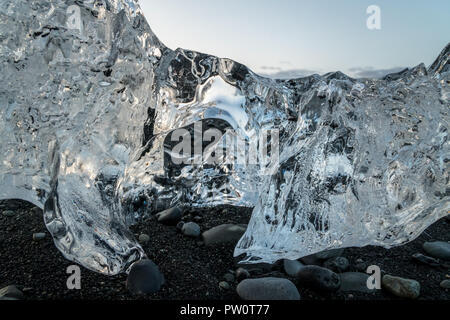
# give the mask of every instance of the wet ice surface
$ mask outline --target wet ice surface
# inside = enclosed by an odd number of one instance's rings
[[[21,198],[44,208],[44,219],[58,249],[68,258],[98,272],[113,274],[123,271],[145,254],[127,227],[147,216],[170,206],[183,204],[206,207],[222,204],[255,207],[247,232],[236,247],[235,255],[245,254],[245,260],[253,262],[272,262],[281,258],[294,259],[326,249],[373,244],[388,247],[402,244],[414,239],[428,226],[448,213],[449,183],[448,113],[449,109],[449,46],[428,70],[423,65],[380,80],[352,79],[341,73],[284,81],[261,78],[239,63],[187,50],[166,48],[151,31],[136,2],[129,0],[101,1],[76,1],[80,11],[73,9],[74,1],[48,1],[2,0],[0,4],[0,60],[2,75],[0,86],[0,199]],[[209,128],[229,132],[245,143],[235,148],[226,144],[228,135],[218,141],[201,143],[201,152],[226,145],[223,160],[213,166],[193,151],[191,158],[193,164],[173,164],[173,133],[182,128],[193,136],[206,136]],[[279,157],[273,164],[243,163],[238,160],[253,154],[251,146],[268,130],[279,130]],[[82,24],[76,24],[78,11]]]

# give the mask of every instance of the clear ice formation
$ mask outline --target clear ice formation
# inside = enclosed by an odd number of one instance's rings
[[[90,269],[110,275],[128,270],[131,263],[146,255],[128,228],[154,212],[176,205],[211,207],[221,204],[255,207],[247,230],[234,252],[248,262],[271,262],[283,258],[294,259],[327,249],[369,245],[392,247],[414,240],[427,226],[449,213],[449,201],[449,45],[428,70],[422,65],[379,79],[353,79],[339,72],[284,81],[263,78],[237,62],[183,49],[171,50],[163,45],[150,29],[135,0],[74,1],[0,0],[0,199],[21,198],[44,208],[44,219],[57,247],[66,257]],[[261,170],[267,164],[240,165],[231,152],[219,164],[209,165],[203,157],[197,164],[174,165],[170,160],[170,134],[181,127],[195,134],[206,132],[204,128],[231,129],[245,144],[236,151],[245,154],[264,130],[279,130],[279,161],[263,174]],[[210,145],[212,151],[226,143],[221,138]]]

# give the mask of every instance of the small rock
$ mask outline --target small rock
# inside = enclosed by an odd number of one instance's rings
[[[283,264],[285,273],[290,276],[293,277],[295,277],[300,269],[305,266],[302,263],[296,260],[292,260],[284,259]]]
[[[435,267],[440,266],[440,265],[439,261],[431,257],[423,255],[424,254],[418,253],[416,253],[411,257],[415,260],[421,263],[431,266]]]
[[[165,281],[163,274],[159,270],[158,266],[150,260],[145,259],[134,263],[131,267],[130,271],[128,275],[126,284],[129,291],[134,294],[150,294],[158,292]]]
[[[34,233],[33,236],[33,240],[36,241],[40,241],[44,239],[45,239],[46,235],[46,233]]]
[[[319,260],[315,254],[312,255],[306,256],[301,258],[300,260],[303,264],[308,265],[316,265],[320,266],[322,262],[320,259]]]
[[[258,275],[270,273],[276,267],[275,264],[263,263],[253,263],[249,264],[241,263],[239,265],[247,270],[250,274],[254,275]]]
[[[219,287],[224,290],[226,290],[230,289],[230,286],[228,282],[224,281],[223,281],[219,283]]]
[[[197,222],[198,222],[202,221],[202,217],[200,216],[194,216],[193,220]]]
[[[350,291],[354,291],[366,293],[370,293],[375,291],[368,288],[367,282],[369,275],[365,273],[355,272],[346,272],[339,275],[340,277],[341,283],[339,291],[345,292]]]
[[[0,289],[0,300],[19,300],[23,299],[24,296],[22,292],[14,285],[11,285]]]
[[[340,279],[338,275],[332,271],[328,269],[314,265],[304,266],[304,267],[300,269],[296,276],[298,283],[315,289],[326,291],[330,291],[332,292],[338,290],[340,286]]]
[[[177,223],[176,227],[177,231],[181,232],[182,230],[182,228],[185,223],[184,221],[181,221]]]
[[[5,210],[4,212],[3,210],[3,215],[9,217],[13,217],[15,215],[14,211],[10,210]]]
[[[367,263],[363,262],[358,262],[360,263],[356,263],[355,268],[357,271],[362,272],[366,272],[368,265]]]
[[[443,280],[440,284],[441,287],[445,289],[450,289],[450,280]]]
[[[303,257],[299,260],[303,263],[307,265],[321,265],[323,261],[328,259],[337,257],[342,255],[344,251],[344,249],[334,249],[330,250],[326,250],[318,253]]]
[[[324,263],[324,267],[329,269],[335,272],[341,273],[347,270],[349,266],[349,262],[347,258],[343,257],[337,257],[329,259]]]
[[[145,244],[149,242],[150,240],[150,239],[149,235],[145,234],[140,234],[138,239],[141,244]]]
[[[241,281],[246,279],[250,277],[250,272],[243,268],[238,268],[236,271],[236,278],[238,282],[242,282]]]
[[[450,243],[441,241],[437,241],[435,242],[426,242],[423,244],[423,248],[425,252],[434,257],[437,258],[445,260],[450,260]]]
[[[200,236],[201,231],[199,225],[193,222],[187,222],[189,223],[185,223],[182,228],[182,233],[187,236],[190,237],[195,237],[193,238]]]
[[[159,222],[166,225],[175,225],[182,219],[183,211],[182,209],[178,207],[174,207],[163,211],[157,214],[156,215],[158,222]]]
[[[232,282],[231,283],[235,281],[235,278],[233,274],[229,273],[228,273],[224,275],[224,279],[228,282]]]
[[[300,300],[300,295],[296,287],[292,282],[287,279],[279,278],[268,277],[266,278],[250,279],[246,279],[239,283],[237,287],[237,292],[240,297],[245,300]]]
[[[210,245],[222,243],[237,243],[241,237],[242,237],[246,230],[243,226],[230,224],[223,224],[206,231],[202,235],[206,246]]]
[[[420,296],[420,283],[414,280],[410,279],[406,279],[389,275],[384,275],[382,279],[382,285],[386,290],[395,295],[399,297],[406,298],[414,299]]]
[[[320,252],[315,254],[318,259],[325,260],[332,258],[338,257],[343,255],[344,251],[344,249],[330,249],[332,250],[328,250]]]

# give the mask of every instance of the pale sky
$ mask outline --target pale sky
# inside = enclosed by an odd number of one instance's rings
[[[450,40],[450,0],[442,0],[277,0],[140,0],[141,7],[153,31],[166,46],[173,49],[180,47],[233,59],[246,65],[256,72],[264,74],[278,74],[284,77],[292,77],[339,70],[353,76],[367,76],[387,73],[402,67],[411,67],[423,63],[430,65]],[[381,10],[381,30],[369,30],[366,25],[368,15],[365,10],[371,5],[378,5]]]

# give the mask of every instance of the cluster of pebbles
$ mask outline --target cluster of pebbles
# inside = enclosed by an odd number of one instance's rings
[[[272,271],[273,265],[252,265],[242,266],[225,274],[222,281],[217,285],[224,290],[229,290],[234,282],[237,282],[236,291],[240,298],[246,300],[300,300],[299,286],[322,292],[357,292],[370,293],[376,290],[385,290],[396,297],[414,299],[419,298],[421,286],[419,282],[415,280],[388,274],[381,275],[381,270],[376,266],[366,266],[362,260],[358,258],[356,268],[363,272],[346,271],[350,268],[350,262],[344,255],[345,249],[339,249],[321,252],[298,260],[286,260],[282,262],[284,274],[279,273],[278,277],[270,276],[251,277],[251,271],[260,268]],[[178,231],[187,237],[198,239],[198,244],[207,246],[224,243],[236,243],[246,230],[246,225],[222,224],[202,232],[198,222],[202,220],[202,216],[183,215],[183,208],[171,208],[156,215],[157,221],[165,225],[176,227]],[[149,260],[143,260],[134,264],[128,277],[127,286],[132,293],[139,294],[145,293],[150,294],[157,292],[164,283],[164,277],[155,264]],[[442,241],[424,242],[423,247],[424,253],[416,253],[411,258],[417,262],[433,267],[449,268],[450,260],[450,243]],[[439,285],[444,289],[449,289],[450,279],[444,279]],[[145,243],[150,237],[145,234],[140,234],[139,239]],[[185,222],[184,218],[194,221]]]
[[[282,260],[272,264],[239,264],[239,257],[233,258],[233,248],[244,232],[251,210],[225,207],[212,209],[172,208],[155,215],[131,228],[149,258],[135,263],[127,275],[109,278],[83,269],[82,295],[75,298],[89,299],[93,297],[117,299],[232,299],[255,300],[378,299],[450,299],[450,248],[449,237],[450,219],[444,218],[425,232],[420,238],[404,246],[388,250],[376,247],[337,249],[318,253],[298,260]],[[4,242],[10,247],[14,245],[13,239],[5,239],[2,235],[25,237],[22,227],[18,232],[16,224],[22,224],[29,220],[32,227],[27,229],[29,240],[20,242],[20,247],[34,244],[33,251],[42,246],[43,256],[51,258],[56,251],[42,222],[32,224],[42,213],[40,209],[14,202],[0,202],[0,246]],[[0,270],[0,300],[62,298],[53,288],[42,289],[33,287],[37,283],[44,288],[50,284],[49,280],[32,279],[42,274],[31,275],[30,284],[16,284],[12,282],[11,261],[0,261],[0,266],[8,266]],[[93,278],[102,280],[95,284]],[[98,283],[106,286],[98,289]],[[57,279],[61,283],[67,279]],[[46,292],[47,296],[42,296],[42,292]]]

